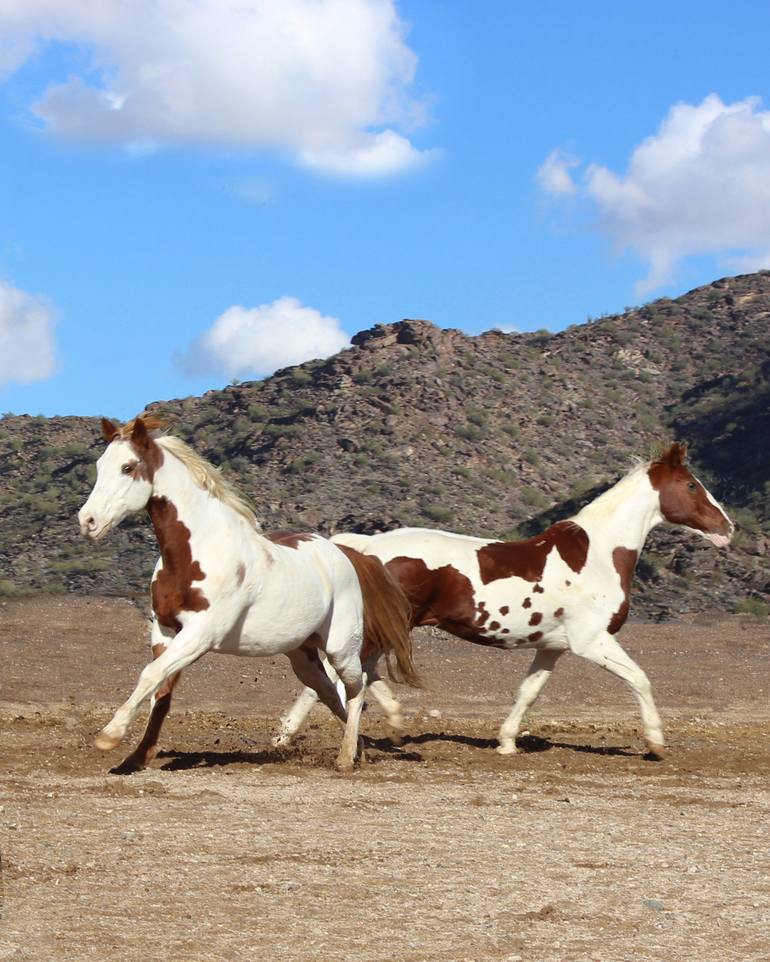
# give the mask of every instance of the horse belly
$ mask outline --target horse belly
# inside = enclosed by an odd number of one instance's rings
[[[481,642],[506,649],[556,647],[567,647],[567,636],[564,624],[564,600],[561,593],[524,582],[517,578],[511,578],[491,591],[478,591],[476,597],[478,611],[477,628]]]

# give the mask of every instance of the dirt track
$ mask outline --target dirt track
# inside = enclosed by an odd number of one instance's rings
[[[400,750],[391,749],[376,707],[366,712],[367,763],[350,778],[332,772],[340,731],[318,708],[296,748],[283,754],[269,747],[269,732],[298,687],[281,662],[209,657],[187,671],[162,738],[167,750],[142,774],[122,778],[107,772],[123,756],[95,751],[90,740],[130,690],[146,657],[145,628],[136,610],[125,602],[63,598],[8,602],[0,607],[2,764],[0,960],[219,962],[265,960],[388,962],[615,962],[621,960],[732,962],[770,959],[770,628],[737,618],[671,626],[628,626],[621,640],[648,672],[666,728],[671,755],[659,764],[643,759],[636,705],[620,683],[577,659],[564,658],[531,715],[520,755],[500,758],[494,751],[494,735],[527,664],[527,656],[481,650],[463,642],[430,636],[417,640],[418,663],[434,687],[429,693],[402,692],[412,733]]]

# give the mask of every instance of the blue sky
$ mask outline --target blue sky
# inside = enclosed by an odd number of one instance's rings
[[[722,275],[770,266],[770,77],[766,55],[770,8],[763,2],[723,3],[520,3],[513,0],[281,0],[275,3],[171,0],[0,0],[0,411],[130,416],[152,401],[200,392],[339,349],[353,332],[375,324],[418,316],[474,334],[493,327],[555,330],[659,296],[672,296]]]

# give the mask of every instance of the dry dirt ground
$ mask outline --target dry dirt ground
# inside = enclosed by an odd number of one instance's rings
[[[662,763],[643,758],[636,705],[619,681],[567,655],[528,720],[518,756],[500,757],[494,751],[494,735],[528,662],[528,655],[487,651],[433,634],[417,638],[417,660],[433,687],[429,692],[403,692],[411,732],[401,749],[391,749],[378,709],[365,713],[366,762],[353,776],[341,777],[331,768],[341,732],[318,708],[296,748],[282,753],[270,747],[269,734],[298,687],[281,661],[207,657],[186,672],[164,733],[165,750],[147,771],[128,777],[108,773],[122,756],[92,749],[91,739],[132,687],[146,656],[146,626],[136,607],[112,599],[40,598],[0,605],[2,906],[0,960],[230,962],[261,960],[384,962],[615,962],[621,960],[739,962],[770,959],[770,631],[765,623],[715,617],[686,624],[627,627],[622,641],[648,672],[666,727],[671,753]]]

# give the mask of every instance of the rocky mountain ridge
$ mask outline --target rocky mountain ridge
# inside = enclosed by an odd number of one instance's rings
[[[739,522],[735,545],[725,554],[687,533],[661,528],[653,533],[637,574],[631,614],[648,617],[770,601],[770,511],[770,454],[770,272],[721,279],[674,300],[666,299],[560,331],[513,334],[492,331],[473,337],[417,319],[377,326],[354,335],[351,348],[334,356],[282,370],[264,381],[233,384],[221,391],[148,405],[170,421],[172,429],[225,471],[252,500],[265,528],[371,531],[412,523],[491,537],[521,537],[571,513],[670,438],[689,441],[696,471]],[[153,533],[143,518],[131,521],[95,547],[80,540],[74,515],[88,493],[101,443],[97,418],[40,418],[6,415],[0,422],[0,592],[59,590],[145,595],[156,552]]]

